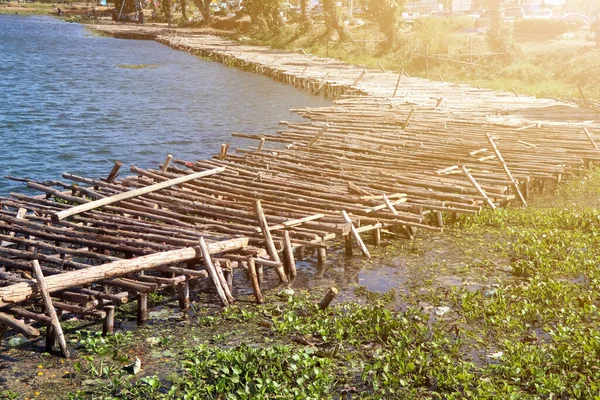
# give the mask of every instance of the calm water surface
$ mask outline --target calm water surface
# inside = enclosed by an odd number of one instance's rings
[[[176,157],[188,160],[207,158],[218,152],[221,143],[230,141],[233,147],[243,147],[249,142],[229,136],[233,132],[265,133],[275,131],[280,120],[294,120],[300,118],[289,113],[290,108],[323,106],[331,103],[264,77],[244,72],[177,51],[153,41],[124,40],[93,36],[81,25],[67,23],[46,17],[0,15],[0,154],[2,161],[0,172],[0,194],[24,190],[23,184],[4,179],[5,174],[36,179],[60,179],[61,173],[66,171],[93,177],[106,177],[116,159],[123,161],[125,171],[131,163],[143,167],[155,167],[170,152]],[[117,66],[117,65],[154,64],[156,68],[132,69]]]

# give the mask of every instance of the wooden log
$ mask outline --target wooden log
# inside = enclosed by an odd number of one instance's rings
[[[495,143],[493,139],[489,133],[486,133],[486,136],[496,155],[498,159],[501,163],[502,167],[508,178],[513,184],[513,186],[522,204],[527,208],[527,203],[520,189],[517,181],[515,180]]]
[[[32,312],[24,309],[20,307],[14,307],[9,309],[9,312],[24,318],[37,321],[47,325],[52,323],[52,319],[46,315]]]
[[[118,175],[118,173],[122,165],[122,162],[118,160],[117,160],[114,165],[111,171],[106,179],[106,182],[110,183],[114,182],[114,181]]]
[[[79,205],[66,210],[55,213],[52,218],[55,222],[71,216],[79,214],[83,212],[92,210],[121,201],[154,192],[155,191],[167,188],[193,180],[219,173],[224,171],[225,167],[221,167],[210,170],[194,173],[165,181],[130,191],[121,193],[117,195],[100,199]]]
[[[46,352],[50,353],[54,347],[55,346],[57,337],[56,336],[56,332],[52,323],[46,325],[46,329],[45,348],[45,352]]]
[[[140,326],[144,325],[146,322],[148,317],[147,304],[147,300],[148,296],[147,293],[139,293],[136,295],[137,303],[137,325]]]
[[[163,265],[186,261],[199,258],[202,252],[195,248],[183,248],[115,262],[96,266],[81,270],[67,272],[57,275],[49,276],[44,280],[50,293],[73,287],[87,285],[102,280],[135,272],[142,270],[155,268]],[[5,306],[23,301],[37,292],[35,282],[29,281],[8,286],[0,287],[0,308]],[[207,254],[212,254],[241,249],[248,245],[248,238],[237,238],[229,240],[207,244]]]
[[[262,304],[264,301],[260,288],[254,258],[250,258],[248,261],[248,268],[249,276],[251,284],[256,300],[257,304]]]
[[[351,225],[351,232],[354,238],[358,244],[361,250],[361,251],[365,257],[370,258],[371,256],[369,252],[356,229],[353,224],[352,221],[344,209],[343,211],[342,209],[341,214],[345,221]]]
[[[54,301],[53,304],[56,309],[70,313],[77,314],[83,316],[88,316],[92,317],[96,319],[102,319],[106,317],[104,311],[92,309],[87,309],[83,307],[77,305],[65,303],[57,301]]]
[[[98,298],[111,301],[117,304],[124,304],[128,302],[128,298],[129,294],[128,292],[124,292],[113,294],[101,292],[91,289],[83,288],[78,290],[82,293],[88,294]]]
[[[317,261],[318,265],[323,265],[325,262],[326,261],[326,257],[327,249],[323,248],[317,248]]]
[[[490,207],[494,210],[497,209],[495,205],[483,190],[477,182],[469,172],[465,166],[462,166],[462,169],[468,179],[475,188],[480,195],[484,198]]]
[[[17,332],[22,333],[25,337],[30,338],[35,338],[40,336],[40,331],[22,322],[17,320],[11,316],[5,313],[0,312],[0,324],[8,327],[12,329]]]
[[[182,310],[188,310],[190,305],[189,288],[189,282],[185,281],[178,285],[178,294],[179,308]]]
[[[416,108],[412,107],[403,125],[403,130],[406,130],[412,118]]]
[[[213,263],[215,269],[217,273],[221,286],[230,305],[232,305],[235,303],[235,299],[232,295],[231,290],[230,292],[229,286],[225,277],[222,269],[219,262],[218,261]]]
[[[56,338],[63,354],[65,358],[69,358],[69,352],[64,334],[57,315],[45,282],[45,280],[39,262],[33,259],[32,263],[33,271],[37,281],[39,290],[45,306],[46,312],[51,317],[53,329],[56,334]]]
[[[328,291],[324,297],[321,301],[318,307],[322,310],[327,308],[337,295],[340,291],[338,289],[334,287],[330,287]]]
[[[293,278],[297,276],[296,266],[293,253],[293,249],[290,238],[289,232],[285,229],[283,232],[283,237],[284,249],[283,253],[284,257],[284,265],[286,268],[288,274]]]
[[[265,240],[268,253],[271,259],[277,262],[281,262],[276,248],[275,247],[266,219],[260,200],[255,200],[255,213],[264,238]],[[277,268],[277,272],[281,281],[284,282],[288,282],[288,279],[285,273],[283,266]]]
[[[353,256],[352,237],[350,234],[348,234],[344,236],[345,255],[351,257]]]
[[[371,231],[372,237],[372,241],[375,246],[379,246],[381,243],[381,229],[374,229]]]
[[[219,279],[216,269],[215,269],[210,256],[209,250],[205,242],[203,236],[200,239],[200,247],[204,261],[217,292],[223,306],[228,308],[229,303]]]
[[[165,172],[166,171],[167,171],[171,162],[173,158],[173,156],[172,154],[168,154],[165,160],[165,161],[162,166],[161,171]]]
[[[114,331],[114,324],[115,306],[109,305],[111,306],[108,306],[104,307],[104,312],[106,313],[106,317],[104,318],[103,325],[103,335],[105,336],[108,334],[112,334]]]

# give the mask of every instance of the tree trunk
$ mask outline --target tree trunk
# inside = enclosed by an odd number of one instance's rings
[[[194,1],[194,3],[201,13],[204,19],[207,24],[211,19],[211,11],[210,6],[211,0],[192,0]]]
[[[326,15],[326,25],[328,33],[332,29],[337,30],[340,40],[344,40],[346,35],[343,24],[342,25],[337,14],[337,8],[335,0],[322,0],[323,8]]]
[[[188,22],[187,9],[187,0],[180,0],[181,9],[182,13],[182,17],[185,22]]]

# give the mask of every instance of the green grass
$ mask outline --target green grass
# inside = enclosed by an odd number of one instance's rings
[[[32,3],[25,3],[17,4],[15,1],[10,3],[0,3],[0,14],[14,14],[16,13],[20,15],[45,15],[56,12],[54,4]]]

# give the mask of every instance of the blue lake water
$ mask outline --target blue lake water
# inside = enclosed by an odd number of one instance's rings
[[[143,167],[157,166],[169,152],[177,158],[192,160],[207,158],[218,152],[221,143],[231,142],[233,147],[243,147],[250,142],[229,136],[233,132],[264,133],[277,131],[279,120],[296,120],[300,118],[289,113],[290,108],[315,107],[331,104],[326,100],[297,90],[264,77],[244,72],[177,51],[153,41],[126,40],[94,36],[83,25],[67,23],[48,17],[0,15],[0,157],[0,195],[23,190],[24,184],[3,179],[5,175],[42,179],[60,179],[62,172],[70,172],[92,177],[106,177],[116,159],[123,161],[125,171],[133,164]],[[157,68],[129,69],[118,65],[156,64]]]

